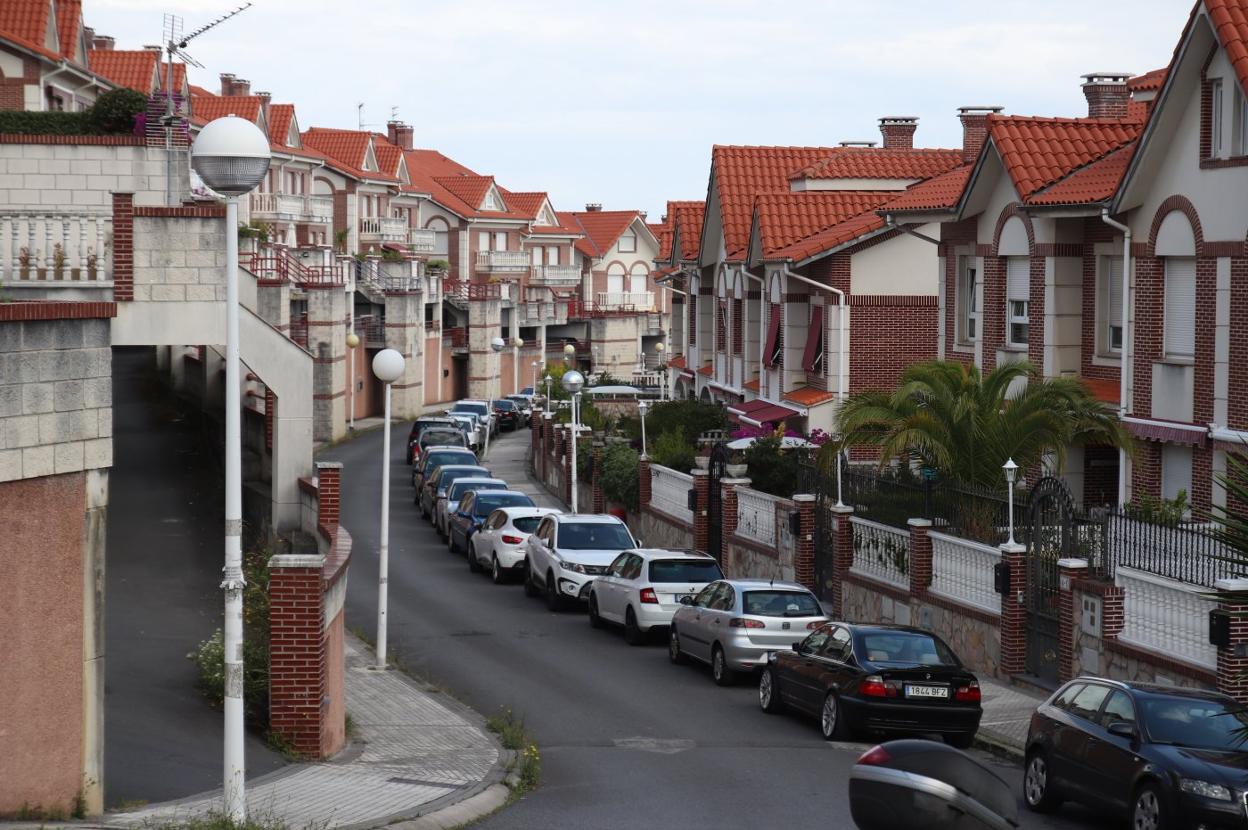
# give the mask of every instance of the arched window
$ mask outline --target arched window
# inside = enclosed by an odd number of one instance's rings
[[[608,266],[607,273],[607,292],[611,294],[622,294],[625,290],[625,279],[627,272],[624,265],[617,262],[613,262]]]
[[[434,217],[427,222],[426,228],[435,232],[435,244],[433,254],[445,256],[449,253],[449,227],[447,222],[443,219],[439,217]]]
[[[633,264],[630,270],[629,289],[630,293],[642,293],[648,290],[649,270],[645,264],[646,263],[638,262]]]

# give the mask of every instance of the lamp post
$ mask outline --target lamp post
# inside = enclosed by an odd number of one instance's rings
[[[537,377],[537,373],[539,366],[539,360],[533,360],[531,365],[532,367],[532,384],[531,384],[535,394],[536,394]]]
[[[667,372],[664,368],[660,373],[660,402],[665,401],[665,388],[667,384]],[[663,354],[665,350],[665,344],[661,341],[655,345],[655,349],[659,365],[663,366]]]
[[[520,361],[520,351],[525,344],[521,338],[517,337],[513,344],[513,392],[519,392]],[[501,376],[500,378],[500,398],[501,396]]]
[[[576,350],[575,346],[571,343],[567,343],[564,347],[563,351],[565,358],[565,364],[574,362]]]
[[[577,448],[579,433],[579,402],[581,391],[585,382],[584,376],[578,370],[572,369],[564,373],[562,380],[563,388],[570,394],[572,401],[572,442],[571,475],[571,509],[573,514],[578,513]]]
[[[224,638],[224,736],[223,791],[225,816],[240,824],[246,821],[243,677],[243,590],[245,582],[242,570],[241,410],[239,368],[238,221],[238,197],[253,190],[263,180],[270,163],[270,145],[264,133],[246,119],[230,116],[212,121],[203,128],[191,148],[191,165],[207,186],[226,197],[225,270],[226,289],[225,492],[225,556],[222,586],[225,593]]]
[[[488,454],[489,450],[489,441],[494,421],[494,400],[491,395],[489,380],[487,378],[487,406],[486,429],[485,443],[482,458],[483,461]],[[492,349],[496,354],[501,352],[505,346],[505,341],[500,337],[497,336],[492,339],[490,344]],[[501,388],[501,377],[499,382]]]
[[[390,442],[391,384],[404,375],[405,363],[402,354],[393,349],[383,349],[373,358],[372,366],[375,376],[385,384],[383,434],[383,450],[381,504],[381,526],[379,546],[378,604],[376,646],[376,668],[385,670],[387,663],[388,549],[390,484]]]
[[[351,389],[351,393],[349,397],[349,427],[352,432],[354,429],[354,421],[355,399],[356,386],[354,377],[355,351],[361,341],[353,330],[347,336],[345,341],[348,348],[348,381]],[[352,328],[354,325],[354,318],[352,321]]]
[[[1008,486],[1008,495],[1009,505],[1008,509],[1009,537],[1009,545],[1013,547],[1016,543],[1014,536],[1014,501],[1013,497],[1014,489],[1014,483],[1018,466],[1010,457],[1003,466]]]
[[[647,457],[647,450],[646,433],[645,418],[648,407],[646,400],[641,400],[638,404],[641,426],[642,452],[643,457]]]

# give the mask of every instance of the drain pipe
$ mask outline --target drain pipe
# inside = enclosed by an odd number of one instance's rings
[[[758,344],[759,356],[759,396],[762,397],[763,389],[762,387],[765,367],[765,358],[764,354],[766,337],[765,328],[766,324],[763,313],[763,298],[766,292],[766,285],[765,278],[750,273],[743,262],[740,267],[741,274],[747,278],[757,281],[760,285],[759,322],[759,340]],[[745,351],[743,347],[743,355]]]
[[[1111,218],[1108,208],[1102,208],[1101,218],[1104,223],[1122,232],[1123,236],[1121,301],[1122,307],[1121,311],[1122,345],[1120,360],[1120,388],[1119,417],[1124,420],[1127,415],[1127,404],[1129,345],[1130,341],[1128,334],[1130,295],[1131,251],[1132,233],[1130,227]],[[1125,505],[1127,498],[1127,486],[1126,449],[1120,449],[1119,458],[1118,502],[1120,507]]]
[[[842,406],[847,398],[848,350],[847,329],[845,322],[846,299],[843,291],[834,287],[807,278],[791,271],[787,265],[782,265],[782,276],[795,279],[818,289],[835,293],[838,298],[838,322],[840,346],[840,357],[838,371],[838,397]]]

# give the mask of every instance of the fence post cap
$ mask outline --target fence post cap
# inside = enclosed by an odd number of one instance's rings
[[[1086,569],[1088,566],[1088,560],[1081,558],[1063,558],[1058,560],[1057,564],[1059,568],[1072,570],[1081,569]]]
[[[793,494],[792,500],[796,503],[804,503],[816,501],[816,496],[811,494]]]
[[[1025,553],[1027,549],[1025,545],[1016,542],[1013,544],[1007,543],[1000,544],[999,549],[1004,553]]]
[[[1237,578],[1228,578],[1216,580],[1214,586],[1218,591],[1233,592],[1241,592],[1248,591],[1248,578],[1239,577]]]
[[[743,477],[739,478],[724,478],[720,480],[720,485],[728,485],[736,487],[748,487],[751,482],[751,479],[747,477]]]
[[[270,557],[266,567],[271,570],[277,569],[298,568],[320,569],[324,567],[326,558],[323,554],[278,554]]]
[[[702,469],[694,469],[690,471],[691,476],[696,477],[705,477],[709,476],[709,471]]]
[[[344,465],[340,462],[326,461],[317,461],[314,465],[316,469],[320,470],[323,469],[342,469]]]
[[[854,513],[854,507],[847,505],[834,505],[828,508],[834,513],[841,515],[849,515]]]
[[[648,455],[643,453],[638,458],[639,462],[649,463],[650,459]]]
[[[920,518],[911,518],[907,520],[908,527],[919,528],[930,528],[933,524],[931,520]]]

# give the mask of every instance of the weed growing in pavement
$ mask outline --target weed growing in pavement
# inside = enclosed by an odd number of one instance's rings
[[[345,736],[350,740],[355,738],[358,733],[358,728],[351,714],[346,712],[344,726]]]
[[[488,729],[498,735],[501,743],[507,750],[519,750],[524,746],[526,734],[523,720],[518,720],[510,708],[502,707],[498,714],[489,717],[486,724]]]
[[[133,811],[146,806],[149,802],[145,799],[126,799],[112,809],[117,812],[124,812]]]
[[[508,765],[506,782],[510,789],[509,802],[513,802],[537,787],[540,781],[541,767],[541,756],[536,744],[530,739],[524,727],[523,720],[517,718],[510,708],[504,707],[496,714],[488,718],[486,724],[488,729],[498,735],[501,743],[507,749],[515,751],[515,755]]]
[[[60,807],[46,808],[38,804],[34,805],[24,802],[17,810],[10,813],[0,813],[0,820],[33,821],[63,821],[68,817],[65,809]]]
[[[144,830],[290,830],[289,826],[283,821],[272,816],[249,816],[244,822],[238,822],[221,812],[211,811],[198,816],[191,816],[173,821],[155,821],[143,823]]]

